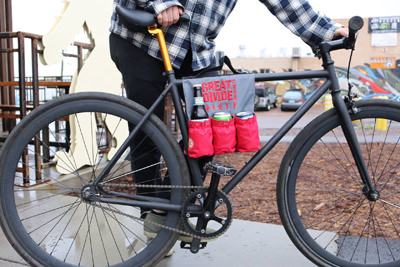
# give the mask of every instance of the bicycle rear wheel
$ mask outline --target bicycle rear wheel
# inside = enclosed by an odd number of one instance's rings
[[[167,253],[174,244],[178,236],[176,232],[162,229],[149,241],[144,234],[142,214],[140,208],[132,206],[88,200],[86,193],[92,193],[90,186],[106,163],[107,154],[113,154],[116,147],[128,133],[128,122],[135,125],[139,122],[146,110],[134,102],[115,95],[96,93],[78,93],[59,98],[35,109],[15,128],[3,146],[0,157],[0,219],[3,230],[11,244],[30,265],[39,266],[109,266],[119,264],[123,266],[138,266],[155,264]],[[157,171],[164,179],[168,177],[172,186],[187,185],[189,176],[184,157],[175,139],[168,131],[166,126],[153,114],[140,130],[144,140],[151,141],[159,151],[161,155],[160,159],[152,164],[149,168],[157,167]],[[94,195],[112,200],[129,200],[114,194],[123,192],[127,196],[140,194],[134,181],[129,160],[121,158],[107,176],[102,187],[97,188]],[[185,194],[182,189],[174,189],[164,188],[168,192],[166,202],[179,205],[183,202]],[[180,212],[168,212],[165,218],[164,226],[177,229],[180,224]],[[148,168],[135,170],[134,175],[141,176]],[[144,142],[139,141],[133,149],[139,149]]]
[[[381,195],[377,201],[369,201],[363,193],[363,185],[345,138],[339,124],[339,118],[333,110],[323,113],[303,129],[291,144],[283,159],[278,178],[277,192],[278,206],[282,222],[291,239],[301,252],[316,264],[324,266],[362,266],[366,265],[393,266],[400,266],[400,185],[399,181],[400,167],[400,106],[399,102],[380,100],[356,101],[359,112],[351,116],[361,148],[366,163],[373,183]]]

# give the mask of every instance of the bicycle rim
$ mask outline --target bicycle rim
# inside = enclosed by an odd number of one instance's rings
[[[381,195],[378,201],[369,201],[363,193],[363,185],[345,138],[339,125],[339,121],[333,110],[318,117],[299,134],[289,148],[284,158],[279,174],[277,196],[280,215],[285,228],[292,240],[302,253],[315,263],[324,266],[362,266],[367,265],[400,266],[400,185],[399,181],[400,167],[400,104],[393,102],[374,100],[357,102],[360,112],[352,117],[359,143],[373,183]]]
[[[114,153],[123,136],[128,135],[128,122],[136,125],[146,110],[130,101],[117,96],[106,94],[83,93],[66,96],[51,102],[36,109],[21,122],[11,134],[2,149],[0,157],[0,192],[1,209],[0,218],[3,229],[10,242],[24,259],[31,265],[48,266],[78,265],[83,266],[109,266],[117,264],[124,266],[154,265],[166,254],[176,241],[177,234],[171,231],[161,230],[149,241],[143,230],[143,215],[148,212],[132,206],[84,200],[84,188],[91,184],[107,162],[107,157]],[[163,179],[169,178],[172,185],[186,185],[187,170],[183,156],[175,140],[161,121],[153,115],[140,130],[144,137],[132,149],[139,149],[142,144],[150,140],[162,156],[149,167],[143,167],[132,173],[129,159],[121,158],[107,176],[102,190],[95,192],[98,196],[114,200],[127,199],[112,194],[121,192],[129,195],[149,194],[148,190],[140,191],[133,185],[153,184],[154,177],[147,177],[146,170],[157,168],[156,173]],[[182,204],[184,194],[181,189],[164,189],[169,203]],[[175,229],[180,223],[179,212],[168,212],[164,224]],[[133,177],[146,177],[149,181],[141,179],[140,184]],[[35,149],[34,142],[35,137],[39,142],[39,147]],[[149,156],[144,152],[143,157]]]

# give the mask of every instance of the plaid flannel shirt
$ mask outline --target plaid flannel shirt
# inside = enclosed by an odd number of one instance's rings
[[[152,1],[142,0],[114,0],[114,11],[112,17],[110,31],[128,40],[151,56],[162,59],[159,49],[158,41],[155,37],[145,32],[134,32],[129,30],[120,22],[115,10],[115,5],[121,5],[133,9],[138,8],[147,10],[157,15],[169,7],[175,5],[181,6],[186,14],[190,16],[191,22],[181,22],[163,29],[173,67],[179,69],[189,49],[191,50],[193,59],[192,68],[195,71],[208,67],[214,59],[215,39],[238,0],[156,0]],[[335,30],[341,26],[333,22],[328,18],[314,11],[306,0],[259,0],[267,7],[272,14],[292,32],[301,37],[309,46],[314,46],[325,40],[332,40]]]

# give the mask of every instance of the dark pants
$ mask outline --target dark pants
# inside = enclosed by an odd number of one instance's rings
[[[163,62],[152,57],[126,40],[114,34],[110,34],[110,45],[111,57],[122,74],[127,96],[130,99],[142,105],[147,108],[149,108],[165,88],[166,84],[166,77],[162,75],[165,70]],[[133,171],[149,166],[150,164],[159,162],[160,158],[160,153],[151,141],[146,139],[143,135],[138,135],[131,146],[131,166]],[[162,184],[163,182],[159,172],[158,165],[156,167],[148,168],[133,175],[134,183],[141,183],[157,185]],[[199,72],[194,72],[191,67],[192,61],[191,51],[189,51],[180,69],[175,71],[175,76],[178,78],[195,75]],[[137,188],[137,193],[158,196],[154,189]],[[162,120],[164,116],[164,103],[162,102],[156,109],[154,113]],[[213,76],[217,73],[213,71]],[[144,142],[139,144],[144,138]]]

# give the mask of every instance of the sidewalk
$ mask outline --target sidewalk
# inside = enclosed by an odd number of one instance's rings
[[[5,236],[2,230],[0,230],[0,248],[1,246],[0,255],[0,266],[9,267],[15,267],[28,266],[28,265],[15,251],[11,246]]]
[[[189,250],[180,249],[179,243],[175,244],[174,254],[169,258],[162,260],[156,267],[171,267],[180,266],[201,267],[205,266],[216,267],[223,267],[227,266],[232,267],[273,267],[277,266],[282,267],[310,267],[315,266],[297,250],[290,240],[282,226],[239,220],[234,220],[231,226],[226,233],[217,240],[208,244],[207,247],[196,254],[192,254]]]
[[[193,254],[188,250],[181,249],[179,241],[175,246],[174,253],[171,257],[163,259],[156,267],[182,267],[180,266],[201,267],[205,266],[214,267],[222,267],[227,266],[234,267],[239,266],[248,267],[269,266],[290,267],[294,266],[301,267],[311,267],[315,266],[299,252],[289,239],[282,226],[254,222],[239,220],[234,220],[231,226],[226,233],[217,240],[208,244],[207,247],[196,254]],[[27,265],[21,257],[15,252],[6,239],[2,231],[0,231],[0,266],[9,267],[19,267]]]

